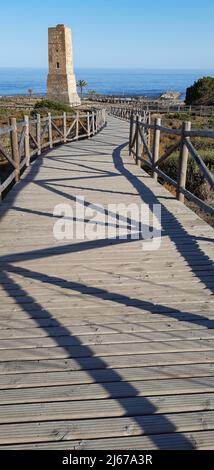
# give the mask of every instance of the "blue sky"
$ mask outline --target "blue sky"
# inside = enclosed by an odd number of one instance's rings
[[[214,11],[214,2],[210,0],[201,1],[197,0],[155,0],[151,1],[147,0],[54,0],[19,0],[2,1],[0,15],[0,67],[47,67],[47,28],[63,22],[72,28],[73,34],[75,68],[206,68],[214,69],[214,29],[213,25]]]

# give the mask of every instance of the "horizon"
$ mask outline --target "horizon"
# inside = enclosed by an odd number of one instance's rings
[[[187,68],[178,68],[174,67],[168,68],[160,68],[144,67],[138,68],[140,67],[134,67],[130,68],[126,67],[82,67],[78,66],[80,67],[74,67],[74,70],[116,70],[114,71],[120,70],[118,71],[124,70],[131,71],[129,70],[140,71],[157,71],[155,72],[162,71],[197,71],[201,72],[202,71],[207,71],[214,72],[214,67],[212,68],[197,67]],[[48,71],[48,66],[35,66],[37,67],[29,66],[0,66],[0,70],[10,69],[14,69],[16,70],[20,69],[35,70],[43,70]]]
[[[154,69],[100,68],[81,68],[75,68],[75,75],[77,80],[84,79],[87,84],[84,94],[93,89],[98,94],[133,96],[139,96],[156,97],[166,92],[172,91],[180,93],[181,99],[184,99],[185,93],[187,88],[200,78],[208,76],[214,77],[214,70],[210,69]],[[4,96],[27,95],[29,88],[33,90],[34,95],[40,95],[44,96],[46,94],[47,76],[48,67],[14,67],[0,68],[0,96]]]

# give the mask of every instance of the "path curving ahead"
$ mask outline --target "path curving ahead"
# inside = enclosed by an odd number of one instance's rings
[[[128,123],[109,117],[107,127],[94,138],[60,146],[37,159],[19,184],[14,187],[0,206],[0,241],[1,245],[0,268],[0,448],[95,449],[205,449],[214,447],[214,370],[213,229],[135,165],[127,153]],[[162,224],[162,243],[157,251],[143,251],[149,242],[134,238],[109,238],[100,230],[106,227],[103,217],[108,214],[111,229],[137,227],[139,220],[118,219],[113,207],[108,204],[143,204],[161,204]],[[101,231],[99,240],[87,239],[56,240],[53,236],[53,224],[61,219],[52,213],[57,204],[68,204],[74,211],[67,217],[74,229],[81,223],[81,213],[75,214],[75,196],[84,197],[84,205],[79,198],[79,207],[87,209],[83,216],[86,222],[96,214],[96,226],[89,222],[86,227]],[[144,227],[148,235],[148,220]]]

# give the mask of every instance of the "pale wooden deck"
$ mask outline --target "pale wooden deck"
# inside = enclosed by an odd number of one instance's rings
[[[168,192],[133,164],[123,144],[128,140],[128,124],[110,117],[106,129],[92,139],[61,146],[36,161],[23,181],[10,192],[1,206],[0,312],[0,448],[113,449],[185,449],[214,447],[214,324],[212,244],[213,230],[186,207],[172,198]],[[86,202],[97,204],[141,202],[162,204],[163,244],[158,252],[142,252],[142,241],[110,240],[58,242],[53,239],[52,231],[54,219],[52,213],[55,205],[64,202],[74,205],[74,195],[84,195]],[[112,213],[112,224],[117,223]]]

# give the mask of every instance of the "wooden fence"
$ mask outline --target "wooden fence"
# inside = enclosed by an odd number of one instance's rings
[[[184,197],[192,201],[208,214],[214,215],[214,208],[206,203],[186,189],[186,180],[189,155],[191,156],[210,187],[214,190],[214,177],[205,164],[202,158],[192,143],[190,138],[201,137],[214,139],[214,130],[191,130],[191,121],[183,122],[181,129],[166,128],[161,125],[161,118],[155,118],[154,124],[151,124],[150,119],[146,111],[141,114],[136,114],[130,110],[125,112],[122,108],[112,108],[111,113],[116,116],[130,121],[129,152],[135,158],[136,164],[145,165],[151,170],[152,175],[157,181],[157,175],[176,188],[176,195],[178,200],[184,202]],[[177,150],[179,150],[178,175],[177,181],[171,178],[159,168],[160,164],[165,161]],[[160,155],[160,149],[161,133],[168,135],[172,135],[176,137],[176,142],[167,149],[163,155]],[[147,158],[144,158],[144,153]]]
[[[127,105],[119,108],[119,109],[124,111],[124,113],[131,113],[132,111],[135,113],[142,113],[143,111],[148,112],[161,114],[172,113],[184,113],[190,115],[210,117],[214,117],[214,106],[187,106],[182,104],[152,103],[147,104],[145,103],[130,102],[125,104]],[[116,106],[115,109],[118,110],[118,106]]]
[[[3,182],[0,178],[0,200],[4,191],[15,181],[19,181],[21,172],[24,168],[30,166],[31,158],[36,155],[40,155],[42,151],[50,149],[57,144],[69,142],[84,138],[89,138],[95,134],[105,126],[106,122],[106,115],[105,108],[85,113],[76,112],[73,116],[65,113],[59,116],[53,116],[49,113],[47,117],[41,117],[38,113],[36,119],[31,119],[27,116],[24,117],[24,121],[17,123],[16,118],[11,118],[9,127],[0,128],[0,156],[2,156],[4,161],[10,164],[11,170],[5,177]]]
[[[186,113],[192,115],[214,117],[214,106],[198,105],[185,105],[183,102],[179,103],[175,103],[164,101],[157,101],[153,100],[149,101],[144,101],[137,98],[128,98],[110,97],[97,97],[91,98],[95,101],[102,103],[108,103],[117,107],[120,105],[120,108],[124,106],[124,108],[131,109],[135,111],[135,112],[144,110],[149,111],[154,113],[157,112],[161,114],[170,113]]]

